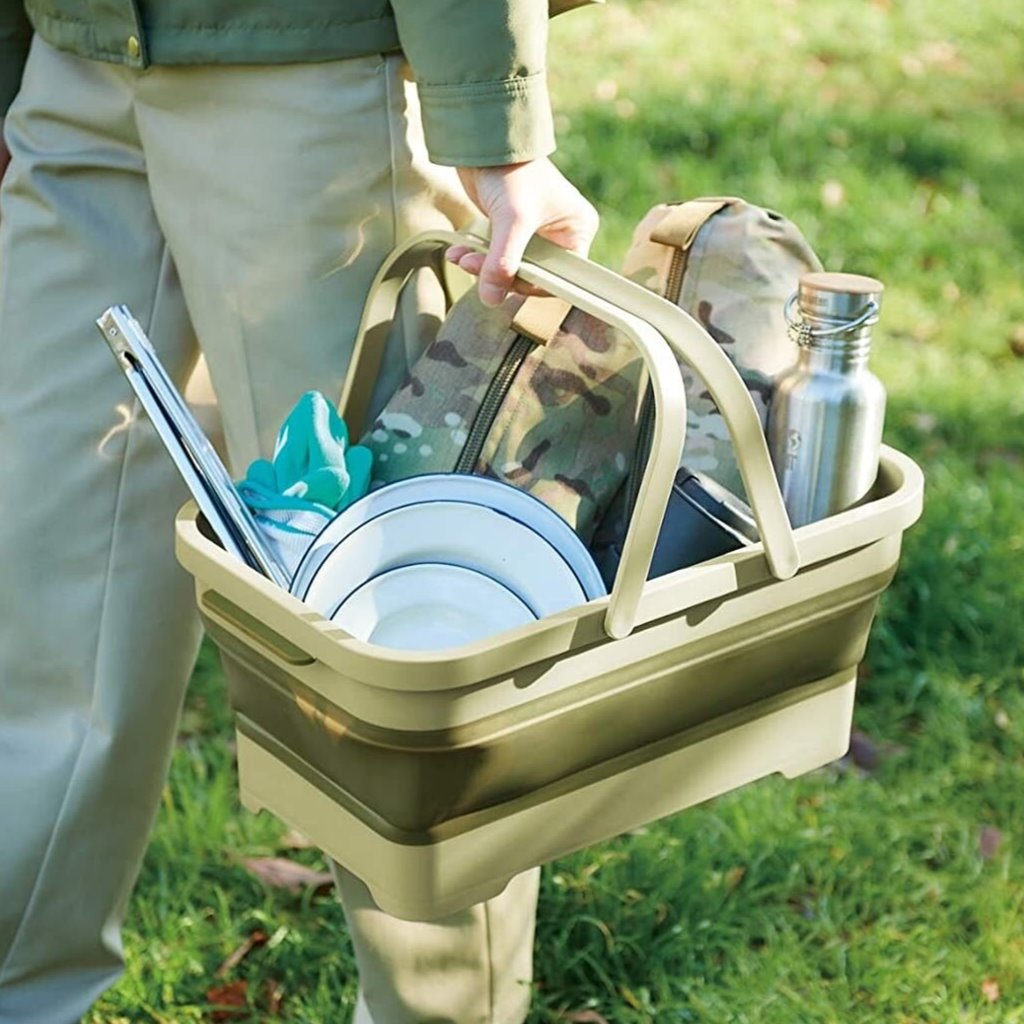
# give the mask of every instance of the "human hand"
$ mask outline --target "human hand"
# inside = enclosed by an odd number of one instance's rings
[[[486,254],[456,244],[446,251],[446,259],[479,278],[480,297],[487,306],[498,306],[511,290],[530,295],[534,290],[524,283],[515,280],[527,244],[533,235],[537,234],[569,250],[586,255],[597,231],[599,220],[596,210],[546,157],[529,162],[495,167],[459,168],[458,173],[469,197],[491,223],[491,241]]]

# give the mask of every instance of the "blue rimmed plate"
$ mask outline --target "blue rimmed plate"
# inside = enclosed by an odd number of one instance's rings
[[[462,567],[486,575],[518,596],[537,617],[548,616],[588,600],[581,584],[563,557],[545,538],[517,519],[485,506],[453,501],[430,501],[393,508],[357,526],[338,541],[320,562],[302,599],[328,618],[363,582],[392,569],[415,564],[438,563]]]
[[[533,495],[502,482],[481,477],[461,474],[426,474],[391,483],[365,496],[333,519],[314,540],[295,572],[290,588],[292,594],[305,599],[312,579],[326,557],[340,540],[370,520],[398,508],[426,502],[453,501],[485,507],[504,514],[527,526],[546,540],[570,567],[582,587],[586,601],[603,596],[607,592],[600,574],[586,546],[565,520]]]

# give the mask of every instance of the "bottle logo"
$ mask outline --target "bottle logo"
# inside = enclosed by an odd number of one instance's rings
[[[801,448],[802,440],[799,430],[793,429],[789,429],[787,436],[785,455],[785,465],[787,470],[792,470],[796,464],[799,454]]]

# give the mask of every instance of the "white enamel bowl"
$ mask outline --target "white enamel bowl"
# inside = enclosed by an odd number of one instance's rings
[[[372,578],[354,591],[332,615],[332,620],[357,638],[381,646],[406,650],[428,650],[459,646],[534,621],[535,617],[528,606],[510,590],[488,576],[463,567],[434,563],[421,563],[392,569]]]

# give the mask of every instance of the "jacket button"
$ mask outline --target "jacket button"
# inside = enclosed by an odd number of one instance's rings
[[[141,47],[139,39],[133,35],[129,37],[127,44],[127,51],[130,58],[134,60],[139,58],[141,51]]]

